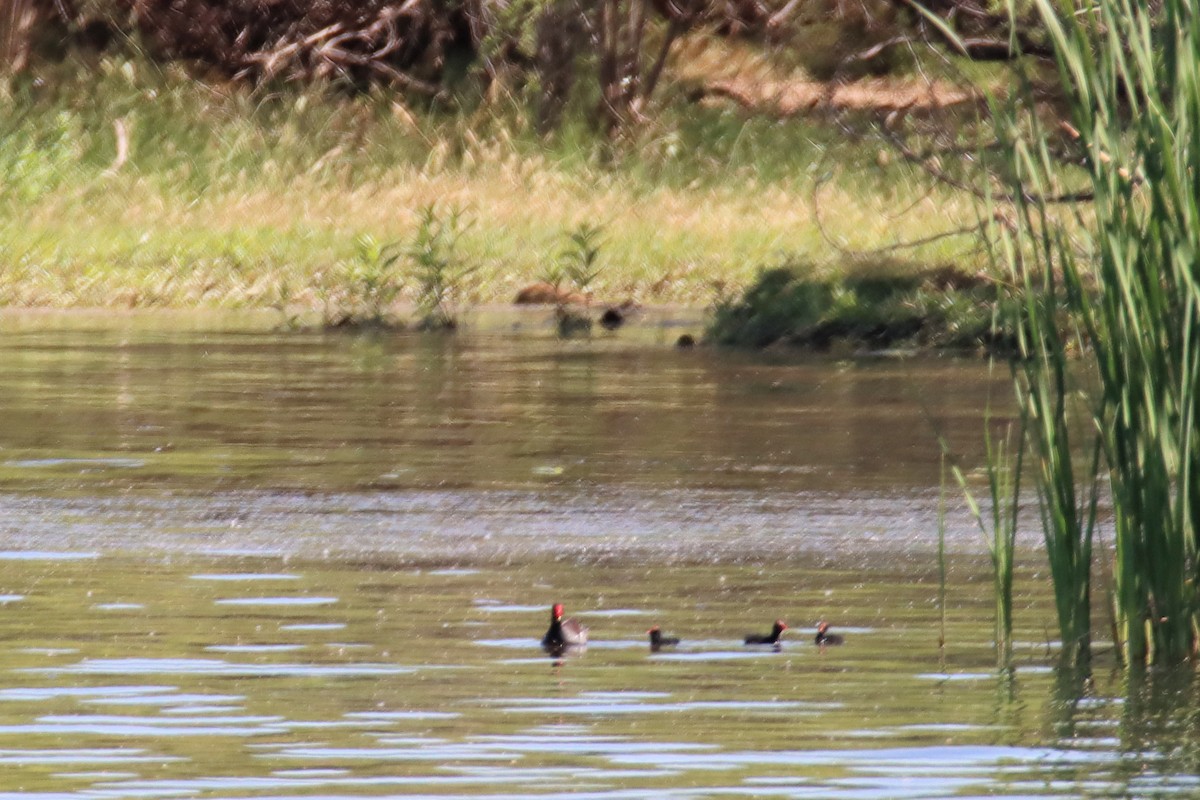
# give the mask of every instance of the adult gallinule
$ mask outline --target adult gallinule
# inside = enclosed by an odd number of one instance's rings
[[[823,647],[827,645],[840,645],[844,643],[844,637],[840,635],[829,633],[829,624],[822,620],[818,625],[815,640],[816,644]]]
[[[586,645],[588,629],[573,619],[563,619],[564,606],[560,603],[555,603],[552,609],[550,625],[541,643],[543,648],[552,652],[560,652],[566,648]]]
[[[775,620],[771,633],[765,635],[755,634],[749,634],[745,636],[744,643],[747,645],[778,645],[781,633],[789,627],[786,624],[783,620]]]
[[[662,647],[669,646],[677,646],[680,642],[679,637],[669,637],[663,636],[659,626],[654,626],[648,630],[650,646],[651,652],[658,652]]]

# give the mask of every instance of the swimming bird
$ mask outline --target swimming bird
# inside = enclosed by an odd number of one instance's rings
[[[840,635],[829,633],[829,624],[824,621],[820,621],[818,625],[815,640],[816,644],[823,647],[827,645],[840,645],[844,643],[844,637]]]
[[[746,635],[744,641],[745,645],[760,645],[765,644],[774,645],[778,645],[781,633],[789,627],[786,624],[783,620],[775,620],[771,633],[766,635],[752,634]]]
[[[666,637],[662,635],[660,627],[656,625],[651,628],[646,632],[649,634],[650,650],[657,653],[662,647],[669,646],[677,646],[681,640],[677,637]]]
[[[543,648],[552,653],[560,653],[567,648],[586,645],[589,630],[572,618],[563,619],[564,607],[562,603],[555,603],[552,608],[550,625],[541,643]]]

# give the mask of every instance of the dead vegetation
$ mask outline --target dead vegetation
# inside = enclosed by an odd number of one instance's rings
[[[80,47],[103,48],[128,44],[159,62],[185,62],[195,73],[250,84],[332,82],[359,91],[382,85],[429,98],[447,93],[455,76],[473,76],[486,86],[501,80],[509,89],[533,86],[539,99],[535,124],[543,132],[556,128],[571,97],[590,92],[595,126],[608,133],[647,120],[649,104],[669,62],[675,72],[686,73],[690,64],[676,45],[689,31],[710,39],[750,38],[796,61],[815,82],[894,74],[915,47],[939,46],[976,59],[1011,58],[1014,43],[1028,54],[1045,50],[1032,23],[1013,24],[986,0],[930,0],[922,5],[960,35],[952,40],[909,0],[431,0],[8,0],[0,17],[0,52],[10,73],[25,70],[38,53],[53,59]],[[706,90],[753,108],[772,107],[784,114],[800,112],[821,99],[818,85],[746,86],[709,80]],[[950,87],[930,85],[919,98],[910,91],[876,84],[837,90],[833,105],[894,108],[924,104],[941,107],[970,100]]]
[[[732,80],[719,80],[704,84],[694,92],[696,99],[724,98],[732,101],[747,111],[789,116],[823,108],[842,111],[932,112],[983,100],[978,93],[957,85],[941,81],[920,82],[906,79],[870,78],[850,83],[834,83],[806,80],[776,81],[763,83]]]
[[[228,72],[232,78],[251,81],[344,79],[349,85],[389,84],[426,94],[436,94],[449,50],[473,46],[465,6],[449,14],[430,0],[412,0],[402,3],[375,0],[341,3],[288,0],[268,3],[246,0],[216,4],[208,0],[133,0],[132,13],[143,39],[157,58],[193,60]]]

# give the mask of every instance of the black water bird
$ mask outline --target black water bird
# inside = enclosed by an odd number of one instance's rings
[[[818,624],[814,642],[819,646],[832,646],[844,644],[844,637],[837,634],[829,633],[829,623],[822,621]]]
[[[744,643],[747,645],[780,645],[779,639],[781,635],[788,627],[783,620],[775,620],[771,633],[765,635],[755,634],[749,634],[745,636]]]
[[[669,646],[677,646],[680,642],[680,638],[663,636],[659,626],[653,626],[646,632],[649,634],[650,650],[657,653],[661,648]]]
[[[562,603],[555,603],[552,608],[550,625],[541,642],[542,647],[553,654],[560,654],[566,649],[572,647],[581,647],[587,644],[588,629],[573,619],[569,618],[563,619],[564,607]]]
[[[599,320],[599,324],[606,330],[615,330],[621,326],[625,321],[625,314],[623,309],[616,307],[610,307],[604,311]]]

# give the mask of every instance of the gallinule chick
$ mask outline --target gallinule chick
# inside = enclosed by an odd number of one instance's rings
[[[763,635],[757,634],[749,634],[745,636],[744,643],[747,645],[778,645],[781,633],[789,627],[786,624],[783,620],[776,620],[770,634]]]
[[[658,652],[662,647],[679,645],[680,641],[679,637],[669,637],[663,636],[659,626],[654,626],[648,630],[650,646],[651,652]]]
[[[820,646],[833,645],[841,645],[845,641],[843,636],[836,634],[829,633],[829,624],[822,620],[818,625],[815,639],[815,643]]]
[[[588,629],[573,619],[563,619],[564,607],[562,603],[555,603],[552,609],[550,625],[541,643],[543,648],[553,653],[560,652],[569,647],[582,646],[587,644]]]

